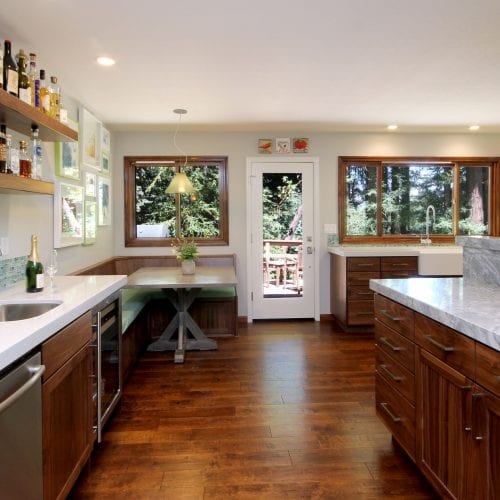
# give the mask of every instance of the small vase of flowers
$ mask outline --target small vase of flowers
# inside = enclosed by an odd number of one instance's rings
[[[194,240],[189,240],[185,238],[177,238],[175,242],[172,245],[172,251],[176,257],[181,263],[182,270],[182,274],[195,274],[195,262],[197,258],[198,254],[198,248]]]

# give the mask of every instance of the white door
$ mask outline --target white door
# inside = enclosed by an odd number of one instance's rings
[[[249,205],[251,234],[250,241],[250,259],[248,280],[251,287],[249,318],[257,319],[315,318],[315,289],[314,220],[314,162],[269,160],[249,162]]]

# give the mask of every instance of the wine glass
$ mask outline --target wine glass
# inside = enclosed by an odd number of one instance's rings
[[[54,289],[53,279],[57,272],[57,252],[54,248],[51,252],[50,261],[49,265],[46,268],[47,275],[49,276],[50,280],[50,290],[53,291]]]

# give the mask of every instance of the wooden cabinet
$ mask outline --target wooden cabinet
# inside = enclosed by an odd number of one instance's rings
[[[387,298],[375,295],[376,375],[376,411],[396,439],[443,498],[494,500],[500,497],[500,353],[439,323]]]
[[[0,88],[0,122],[5,124],[8,128],[30,137],[32,124],[38,125],[39,129],[39,136],[42,141],[78,141],[78,133],[74,131],[70,128],[20,100],[16,97],[11,95],[4,90]],[[26,193],[53,194],[54,190],[53,183],[34,179],[27,179],[7,174],[0,174],[0,193]]]
[[[89,311],[42,344],[42,361],[46,368],[42,385],[44,500],[65,499],[90,455],[93,442],[91,407],[91,353],[89,345],[91,337],[91,315]]]
[[[418,275],[418,260],[417,256],[379,257],[347,257],[331,254],[330,259],[330,285],[331,311],[342,328],[348,331],[364,330],[373,328],[374,322],[374,294],[369,287],[369,280],[383,278],[405,278]]]

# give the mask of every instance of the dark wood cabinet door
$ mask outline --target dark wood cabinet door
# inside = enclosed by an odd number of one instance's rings
[[[472,411],[472,382],[464,375],[450,367],[428,352],[418,348],[417,361],[417,462],[423,472],[442,496],[448,498],[465,498],[464,479],[466,475],[471,444]]]
[[[91,401],[91,358],[89,346],[85,346],[72,357],[42,385],[43,403],[43,449],[44,471],[44,500],[66,498],[91,452],[92,440]]]

